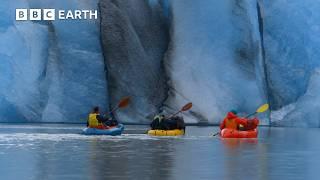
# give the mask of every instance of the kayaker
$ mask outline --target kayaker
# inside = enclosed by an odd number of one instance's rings
[[[185,132],[186,127],[183,117],[176,117],[178,118],[177,121],[177,129],[183,129]]]
[[[165,116],[162,114],[158,114],[160,115],[156,115],[153,120],[151,124],[150,125],[151,129],[153,130],[158,129],[165,130],[167,129],[166,125],[164,121],[165,121]]]
[[[225,128],[239,130],[239,127],[244,126],[242,127],[246,127],[246,126],[248,122],[249,121],[243,118],[239,118],[237,115],[237,111],[235,110],[230,110],[232,111],[228,112],[226,116],[220,125],[220,128],[221,130]]]
[[[170,119],[166,119],[164,115],[161,114],[154,117],[154,119],[150,125],[152,130],[158,129],[161,130],[168,130],[181,129],[185,129],[185,124],[183,118],[178,116],[172,117]]]
[[[180,129],[184,129],[185,131],[185,124],[183,118],[183,117],[182,117],[177,116],[173,117],[165,121],[165,122],[167,126],[168,130]]]
[[[103,116],[100,115],[100,112],[99,107],[94,107],[92,112],[89,114],[88,123],[87,121],[87,126],[91,128],[103,129],[107,129],[108,127],[103,124],[106,120]]]
[[[108,115],[110,116],[106,116],[103,118],[107,121],[104,121],[104,124],[108,126],[117,126],[119,124],[117,120],[115,118],[113,113],[112,112]]]

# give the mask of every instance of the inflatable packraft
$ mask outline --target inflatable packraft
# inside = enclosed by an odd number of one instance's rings
[[[258,133],[257,129],[250,130],[246,131],[242,131],[231,129],[226,128],[222,130],[220,134],[222,138],[257,138],[258,134]]]
[[[121,135],[124,129],[124,125],[122,124],[120,124],[116,126],[108,129],[103,129],[91,128],[87,128],[83,129],[83,134],[88,135],[110,135],[112,136]]]
[[[182,129],[177,129],[173,130],[149,130],[147,134],[153,136],[181,136],[185,134],[185,131]]]

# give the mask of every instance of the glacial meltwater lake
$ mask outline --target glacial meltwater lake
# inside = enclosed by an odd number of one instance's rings
[[[228,180],[241,179],[245,180],[252,179],[258,180],[281,179],[301,179],[305,180],[316,179],[320,176],[320,129],[274,128],[260,127],[258,140],[246,139],[241,140],[237,139],[224,140],[209,135],[217,131],[218,127],[187,127],[187,134],[182,137],[151,137],[142,133],[149,127],[145,126],[127,126],[124,135],[115,137],[105,136],[89,136],[81,135],[82,125],[32,124],[0,124],[0,180],[7,180],[95,180],[118,179],[157,180],[174,179],[189,180],[207,179]]]

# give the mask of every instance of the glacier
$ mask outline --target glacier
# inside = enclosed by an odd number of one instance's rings
[[[158,1],[138,1],[104,0],[100,1],[101,21],[101,35],[106,64],[108,69],[108,78],[110,98],[110,103],[112,107],[116,105],[121,98],[125,96],[131,96],[131,103],[129,107],[123,110],[119,110],[116,114],[118,119],[122,119],[128,122],[149,122],[157,112],[158,113],[166,98],[166,75],[162,60],[167,49],[169,36],[167,24],[166,9],[166,5]]]
[[[170,80],[170,95],[166,103],[170,109],[175,109],[180,106],[189,101],[194,102],[194,107],[188,114],[191,122],[219,122],[227,112],[232,109],[236,109],[240,112],[254,112],[258,106],[267,101],[263,91],[264,83],[260,77],[262,73],[261,47],[256,4],[254,1],[237,1],[237,3],[230,1],[212,1],[208,0],[200,1],[187,0],[185,1],[172,1],[172,13],[173,11],[171,42],[169,50],[169,57],[165,61],[169,74]]]
[[[251,0],[224,1],[208,0],[197,1],[155,0],[127,1],[115,0],[95,0],[91,1],[81,0],[57,1],[42,0],[5,0],[0,5],[0,81],[0,122],[85,122],[87,114],[93,106],[101,106],[104,112],[115,106],[122,97],[129,96],[133,99],[129,108],[117,111],[116,116],[122,122],[148,123],[155,114],[160,112],[171,113],[179,109],[190,100],[194,105],[192,110],[184,114],[188,123],[218,123],[229,110],[236,109],[244,115],[255,111],[258,106],[264,103],[270,103],[271,112],[259,115],[263,124],[270,124],[276,126],[289,126],[320,127],[318,98],[319,74],[319,51],[320,41],[319,35],[320,5],[314,0]],[[19,22],[14,20],[16,8],[49,8],[61,9],[98,9],[100,19],[93,21],[32,21]]]
[[[264,17],[264,35],[265,55],[268,86],[269,98],[272,110],[271,119],[273,125],[290,126],[319,127],[319,104],[317,100],[319,96],[316,88],[319,84],[318,80],[320,60],[319,62],[320,53],[319,49],[320,45],[320,38],[316,35],[320,33],[320,27],[317,22],[320,20],[320,15],[319,11],[320,5],[312,0],[301,1],[303,0],[293,1],[274,0],[276,1],[263,1]]]
[[[0,5],[0,10],[3,15],[0,24],[1,29],[0,34],[1,43],[0,48],[1,69],[0,76],[3,82],[0,88],[0,120],[6,122],[85,122],[87,114],[94,105],[100,105],[103,109],[108,110],[108,96],[105,65],[104,65],[99,36],[99,22],[74,21],[70,22],[63,21],[41,22],[37,23],[28,21],[24,22],[15,21],[15,8],[48,8],[46,7],[77,9],[85,7],[88,8],[97,8],[97,2],[77,1],[52,1],[22,0],[20,1],[6,1]]]

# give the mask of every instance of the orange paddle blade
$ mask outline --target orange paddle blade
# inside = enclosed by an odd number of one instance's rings
[[[186,111],[192,108],[192,103],[191,102],[189,103],[184,106],[183,107],[181,110],[182,111]]]
[[[130,97],[126,97],[122,98],[118,105],[119,108],[123,108],[127,106],[128,106],[128,105],[130,102]]]

